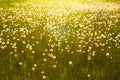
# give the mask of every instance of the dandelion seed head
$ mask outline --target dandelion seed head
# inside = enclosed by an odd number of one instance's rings
[[[110,56],[110,53],[106,53],[106,56]]]
[[[73,65],[72,61],[67,62],[71,65],[72,63]]]
[[[44,75],[41,77],[44,79],[48,78]]]
[[[19,65],[23,65],[23,63],[21,62],[19,62]]]
[[[35,71],[35,67],[32,67],[32,71]]]

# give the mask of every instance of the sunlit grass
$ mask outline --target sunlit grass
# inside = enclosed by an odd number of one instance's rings
[[[67,3],[63,1],[58,2],[60,3],[48,3],[44,4],[40,3],[30,3],[32,2],[24,3],[10,3],[11,6],[3,7],[0,8],[0,80],[119,80],[120,78],[119,73],[120,75],[120,7],[119,3],[95,2],[93,3]],[[49,0],[48,2],[54,2]]]

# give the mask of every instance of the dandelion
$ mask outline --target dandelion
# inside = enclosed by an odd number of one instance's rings
[[[89,50],[93,49],[91,48],[93,47],[89,46]]]
[[[11,55],[14,53],[12,52],[8,53]]]
[[[77,50],[78,53],[82,52],[82,50]]]
[[[83,52],[84,53],[86,53],[85,49]]]
[[[26,42],[24,41],[21,42],[24,44],[26,44]]]
[[[36,41],[36,45],[37,44],[40,42]]]
[[[37,67],[37,64],[34,64],[34,67]]]
[[[56,59],[56,56],[53,56],[53,59]]]
[[[5,42],[2,42],[2,45],[5,45]]]
[[[1,49],[5,49],[5,46],[0,46]]]
[[[48,78],[44,75],[41,77],[44,79]]]
[[[35,54],[35,51],[32,51],[32,54]]]
[[[68,48],[69,47],[65,47],[66,51]]]
[[[56,68],[57,66],[58,65],[53,65],[53,68]]]
[[[75,53],[73,52],[75,51],[71,51],[71,54]]]
[[[35,67],[32,67],[32,71],[36,70],[35,69]]]
[[[24,28],[20,28],[20,31],[23,32],[24,30]]]
[[[44,57],[43,61],[47,61],[46,57],[45,59]]]
[[[113,47],[109,46],[108,45],[108,49],[111,49]]]
[[[53,49],[50,49],[51,52],[53,52]]]
[[[67,50],[67,52],[70,52],[70,50]]]
[[[81,48],[81,45],[78,45],[79,48]]]
[[[47,54],[44,53],[41,55],[45,56]]]
[[[93,51],[92,54],[92,56],[95,56],[95,51]]]
[[[110,53],[106,53],[106,56],[110,56]]]
[[[72,61],[67,62],[71,65],[72,63],[73,65]]]
[[[92,75],[88,74],[87,73],[87,77],[90,77]]]
[[[44,74],[46,72],[42,71],[41,70],[41,74]]]
[[[9,44],[11,42],[7,41],[6,44]]]
[[[36,37],[32,36],[30,37],[33,39]]]
[[[75,42],[71,41],[71,45],[72,44]]]
[[[21,62],[19,62],[20,67],[22,65],[24,64]]]
[[[45,52],[49,51],[47,50],[49,49],[45,49]]]
[[[52,49],[54,46],[55,45],[51,45]]]
[[[19,37],[18,39],[17,37],[17,41],[20,41]]]
[[[15,54],[14,57],[17,58],[18,56],[19,55]]]
[[[91,56],[88,56],[87,60],[89,60],[87,61],[91,60]]]
[[[113,57],[110,57],[110,59],[113,59]]]
[[[21,53],[24,53],[24,50],[21,50]]]

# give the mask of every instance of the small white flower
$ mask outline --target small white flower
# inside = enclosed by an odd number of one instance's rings
[[[41,74],[44,74],[46,72],[42,71],[41,70]]]
[[[19,65],[23,65],[23,63],[21,62],[19,62]]]
[[[36,37],[32,36],[30,37],[33,39]]]
[[[56,59],[56,56],[53,56],[53,59]]]
[[[90,77],[92,75],[89,74],[86,76]]]
[[[53,65],[53,68],[56,68],[57,66],[58,65]]]
[[[37,67],[37,64],[34,64],[34,67]]]
[[[44,74],[42,78],[45,79],[47,78]]]
[[[45,49],[45,52],[49,51],[47,50],[49,49]]]
[[[91,60],[91,56],[88,56],[87,60]]]
[[[51,53],[53,50],[54,49],[50,49]]]
[[[109,56],[110,54],[111,53],[106,53],[106,56]]]
[[[35,69],[35,67],[32,67],[33,72]]]
[[[54,46],[55,45],[51,45],[52,49]]]
[[[46,61],[48,60],[44,58],[43,60]]]
[[[72,63],[73,65],[72,61],[69,61],[70,66]]]
[[[35,51],[32,51],[32,54],[35,54]]]

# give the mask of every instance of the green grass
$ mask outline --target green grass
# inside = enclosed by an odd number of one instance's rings
[[[104,3],[100,3],[82,4],[54,4],[50,3],[46,4],[26,3],[10,3],[11,7],[6,7],[5,5],[0,8],[0,80],[45,80],[43,79],[50,80],[119,80],[120,78],[119,73],[120,75],[120,7],[119,3]]]

